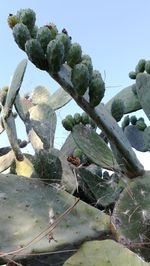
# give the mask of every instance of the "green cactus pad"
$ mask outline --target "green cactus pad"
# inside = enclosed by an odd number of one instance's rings
[[[107,180],[91,172],[90,170],[83,167],[81,167],[76,169],[77,174],[80,178],[79,184],[81,187],[84,192],[85,190],[86,196],[88,199],[88,194],[92,195],[92,203],[95,203],[96,205],[106,207],[115,202],[119,196],[121,189],[115,181],[113,181],[113,177],[111,180],[111,177],[108,179]]]
[[[139,130],[137,126],[133,125],[130,125],[124,128],[124,133],[129,141],[132,147],[139,151],[143,152],[147,151],[147,146],[145,142],[145,138],[143,132],[144,131]]]
[[[52,154],[45,150],[41,150],[35,154],[34,159],[33,165],[36,172],[40,179],[41,179],[47,183],[59,183],[61,182],[62,172],[62,167],[60,159],[56,156]]]
[[[19,47],[23,50],[25,50],[25,45],[27,41],[31,39],[31,36],[29,31],[27,27],[27,26],[22,23],[17,23],[13,28],[13,35],[15,40]]]
[[[83,266],[120,266],[118,265],[125,266],[129,265],[132,266],[149,266],[149,263],[147,263],[134,253],[129,250],[122,245],[118,243],[113,240],[104,240],[98,241],[89,241],[84,243],[79,250],[66,261],[63,265],[64,266],[78,265]]]
[[[150,229],[149,225],[150,217],[150,206],[149,202],[150,186],[150,172],[146,171],[142,177],[137,178],[132,182],[124,190],[121,194],[119,199],[116,204],[114,209],[111,221],[112,225],[112,229],[114,232],[118,241],[125,245],[126,245],[130,248],[132,247],[134,251],[138,253],[148,261],[150,260],[150,255],[149,251],[150,245],[144,245],[144,242],[147,242],[150,237]]]
[[[49,42],[50,42],[52,38],[50,29],[48,27],[44,26],[45,27],[42,27],[38,29],[36,37],[37,39],[40,43],[44,51],[45,52],[46,52],[47,46]]]
[[[117,94],[109,101],[106,104],[107,109],[110,111],[111,109],[112,101],[113,103],[114,99],[121,99],[123,101],[124,105],[124,114],[125,114],[136,111],[141,109],[141,105],[139,100],[137,94],[134,93],[132,89],[132,86],[129,86],[127,87],[122,90]]]
[[[0,156],[0,173],[1,173],[6,170],[10,167],[15,157],[13,152],[12,150],[2,156]]]
[[[32,103],[35,104],[41,104],[43,103],[48,104],[50,99],[50,93],[49,89],[43,86],[39,86],[35,87],[32,93]]]
[[[82,61],[82,51],[81,46],[77,43],[73,43],[70,48],[69,53],[67,59],[67,64],[71,67],[73,68],[74,66]]]
[[[115,120],[118,122],[120,121],[124,114],[124,104],[122,100],[120,99],[114,99],[113,103],[112,101],[111,109],[111,113]]]
[[[34,27],[36,19],[36,15],[34,11],[32,9],[28,8],[29,9],[21,9],[21,10],[17,12],[17,17],[20,23],[22,23],[27,26],[28,29],[32,29]]]
[[[40,138],[44,145],[44,148],[47,149],[52,148],[54,144],[54,138],[56,126],[56,122],[57,118],[56,119],[56,114],[50,106],[46,104],[42,103],[32,107],[32,108],[29,109],[31,124],[33,128],[36,133]]]
[[[76,91],[79,96],[83,96],[87,89],[89,84],[89,74],[87,66],[85,64],[79,63],[80,64],[76,64],[73,68],[71,75],[71,80],[74,87]]]
[[[53,110],[57,110],[64,106],[72,100],[72,97],[65,91],[64,90],[62,87],[58,88],[50,97],[48,103]]]
[[[39,41],[35,39],[31,39],[27,41],[25,45],[25,50],[28,56],[29,60],[39,68],[43,70],[47,70],[48,69],[48,65],[44,54],[44,51]]]
[[[23,79],[26,69],[27,65],[27,61],[28,60],[24,59],[18,65],[13,75],[11,83],[8,91],[5,106],[4,113],[7,117],[7,115],[12,109],[13,104],[22,84]]]
[[[79,201],[75,207],[73,207],[69,214],[62,217],[61,221],[52,232],[55,240],[53,240],[49,243],[48,237],[50,234],[50,230],[45,230],[49,228],[49,212],[51,208],[54,212],[55,218],[56,220],[65,211],[75,203],[77,199],[65,191],[55,189],[51,186],[46,186],[38,179],[30,179],[23,177],[19,177],[15,175],[0,175],[1,190],[0,197],[1,195],[0,213],[3,213],[0,220],[0,229],[1,241],[0,239],[1,252],[9,252],[24,247],[21,254],[25,256],[31,253],[38,253],[62,250],[71,245],[80,245],[81,242],[102,236],[109,232],[110,221],[109,216],[81,201]],[[26,248],[29,243],[38,236],[41,232],[45,232],[39,241],[39,238]],[[19,255],[15,253],[15,261]],[[9,236],[8,232],[12,232]],[[14,260],[14,253],[12,257]]]
[[[114,157],[111,151],[108,147],[107,145],[96,132],[89,128],[87,128],[81,124],[82,125],[76,125],[74,126],[72,131],[72,135],[78,147],[82,149],[83,153],[96,164],[102,167],[110,170],[114,169],[118,169],[118,166]]]
[[[89,84],[89,103],[91,107],[94,107],[98,105],[101,101],[104,96],[105,90],[105,85],[103,80],[102,79],[101,74],[97,71],[93,71],[93,74]]]
[[[47,47],[47,51],[46,53],[47,59],[49,66],[49,70],[53,72],[54,73],[58,72],[60,69],[60,68],[64,61],[64,47],[63,43],[59,40],[55,39],[55,40],[50,41]]]

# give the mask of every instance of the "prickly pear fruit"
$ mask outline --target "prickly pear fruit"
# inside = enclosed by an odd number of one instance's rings
[[[105,85],[100,73],[101,72],[94,70],[96,71],[93,71],[92,77],[89,84],[89,103],[91,107],[94,107],[98,105],[101,101],[104,96],[105,90]]]
[[[13,28],[13,35],[15,40],[19,47],[23,50],[25,50],[25,44],[31,37],[30,33],[27,27],[27,26],[22,23],[17,23]]]
[[[83,96],[87,89],[89,84],[89,74],[87,66],[84,64],[81,63],[77,64],[73,67],[71,75],[71,80],[74,87],[76,91],[79,96]]]
[[[126,117],[125,115],[123,122],[122,123],[122,127],[123,129],[127,126],[129,125],[130,121],[129,115],[127,115]]]
[[[55,24],[51,23],[49,23],[44,26],[48,27],[51,31],[51,33],[52,39],[56,39],[55,38],[58,33],[58,30]]]
[[[81,121],[83,125],[85,125],[89,123],[90,119],[89,120],[89,115],[85,112],[82,113]]]
[[[2,106],[6,105],[5,104],[8,91],[9,87],[8,89],[8,86],[6,86],[2,88],[0,92],[0,101]]]
[[[131,124],[134,125],[136,124],[137,120],[136,116],[131,116],[130,119]]]
[[[81,117],[80,113],[75,113],[74,116],[74,122],[75,124],[79,124],[81,121]]]
[[[32,9],[28,8],[29,9],[21,9],[21,10],[17,12],[17,18],[18,18],[20,23],[22,23],[27,26],[28,29],[32,29],[34,27],[36,19],[36,15],[34,11]]]
[[[70,48],[69,53],[67,59],[67,64],[71,67],[73,68],[74,66],[82,61],[82,51],[81,46],[77,43],[73,43]]]
[[[111,113],[115,120],[118,122],[120,121],[124,114],[124,104],[122,100],[120,99],[114,99],[114,100],[111,106]]]
[[[144,121],[143,121],[139,119],[138,121],[137,119],[136,126],[139,130],[144,131],[147,126]]]
[[[32,29],[29,29],[31,37],[34,38],[36,38],[38,30],[38,26],[35,25]]]
[[[129,78],[133,79],[137,79],[136,78],[137,73],[135,71],[131,71],[130,73],[129,71]]]
[[[77,158],[82,159],[83,153],[81,149],[80,148],[76,148],[73,153],[74,158],[75,157],[79,157]]]
[[[37,39],[40,43],[44,51],[46,51],[48,43],[50,42],[52,38],[51,36],[51,32],[49,28],[45,26],[40,28],[39,28],[37,32],[37,36],[36,37]]]
[[[34,168],[36,172],[43,181],[52,183],[52,182],[56,183],[58,182],[60,183],[62,175],[62,167],[60,159],[56,156],[52,154],[45,150],[41,150],[35,155],[33,165],[34,163]]]
[[[42,47],[39,41],[35,39],[31,39],[27,41],[25,45],[25,50],[28,56],[28,57],[31,61],[32,62],[39,68],[43,70],[47,70],[48,66],[47,67],[47,62],[45,58],[44,51],[42,48]]]
[[[49,69],[54,73],[55,73],[59,71],[62,64],[64,60],[64,47],[63,43],[58,40],[54,39],[56,40],[51,40],[48,45],[47,48],[46,57],[47,55],[47,60],[49,65]]]
[[[58,40],[63,43],[64,47],[64,61],[66,61],[69,51],[69,50],[71,46],[71,41],[68,35],[64,34],[65,33],[61,33],[56,35],[56,40]]]
[[[68,115],[65,117],[68,121],[69,119],[74,126],[75,124],[75,123],[74,119],[72,115]]]
[[[82,63],[86,65],[88,69],[89,73],[89,77],[91,78],[93,71],[93,67],[91,57],[88,55],[83,55],[82,58]]]
[[[18,20],[16,16],[11,14],[9,14],[7,21],[10,28],[13,29],[13,28],[18,22]]]
[[[147,60],[145,66],[145,70],[149,75],[150,73],[150,60]]]
[[[145,59],[140,59],[135,69],[136,73],[144,72],[145,71],[145,67],[146,61]]]
[[[74,125],[73,124],[71,121],[71,120],[65,118],[62,120],[62,124],[64,128],[68,131],[72,131]]]

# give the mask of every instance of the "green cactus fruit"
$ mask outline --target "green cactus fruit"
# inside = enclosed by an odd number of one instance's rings
[[[144,72],[145,71],[145,67],[146,61],[145,59],[140,59],[135,69],[136,73]]]
[[[87,89],[89,84],[89,74],[87,66],[84,64],[80,63],[76,65],[75,65],[73,69],[72,68],[71,76],[71,80],[74,87],[76,91],[79,96],[83,96]]]
[[[104,96],[105,90],[105,84],[101,76],[100,72],[95,70],[94,72],[93,70],[93,74],[89,84],[89,103],[91,107],[94,107],[98,105],[101,101]]]
[[[13,28],[13,35],[15,40],[19,47],[23,50],[25,50],[25,45],[26,43],[31,37],[30,33],[27,27],[27,26],[22,23],[20,23],[16,24]]]
[[[56,35],[56,40],[58,40],[63,43],[64,47],[64,63],[66,60],[71,46],[71,41],[68,35],[64,34],[65,33],[61,33]]]
[[[81,117],[81,121],[83,125],[89,124],[90,118],[89,120],[89,115],[85,112],[83,112]]]
[[[4,106],[6,101],[8,90],[9,89],[8,86],[6,86],[2,88],[0,92],[0,101],[2,106]]]
[[[73,127],[73,126],[72,122],[68,119],[66,119],[66,118],[62,120],[62,124],[64,128],[68,131],[72,131]]]
[[[74,122],[75,124],[79,124],[81,121],[81,117],[80,113],[75,113],[74,116]]]
[[[76,148],[73,153],[74,158],[75,157],[79,157],[77,158],[82,159],[83,153],[81,149],[80,148]]]
[[[145,66],[145,70],[149,75],[150,73],[150,60],[147,60]]]
[[[64,60],[64,47],[63,43],[58,40],[54,39],[56,40],[51,40],[48,45],[47,47],[47,51],[46,53],[47,59],[49,66],[49,70],[53,72],[53,73],[57,73],[59,71],[62,64]]]
[[[49,23],[44,26],[48,27],[51,31],[51,33],[52,39],[56,39],[55,38],[58,33],[58,30],[55,24],[51,23]]]
[[[129,125],[130,121],[129,115],[128,115],[126,116],[125,116],[123,121],[122,124],[121,124],[123,129]]]
[[[137,73],[135,71],[131,71],[130,73],[129,71],[129,78],[132,79],[136,79],[136,77]]]
[[[92,77],[93,71],[93,67],[91,57],[88,55],[83,55],[82,58],[82,63],[86,65],[88,69],[90,78]]]
[[[137,120],[136,116],[131,116],[130,119],[131,124],[134,125],[136,124]]]
[[[49,28],[45,26],[40,28],[39,28],[37,32],[37,36],[36,37],[37,39],[40,43],[44,51],[45,52],[46,52],[47,46],[49,42],[50,42],[52,38],[51,36],[51,32]]]
[[[45,181],[47,184],[47,182],[54,183],[52,182],[56,183],[58,182],[60,183],[62,175],[62,167],[60,159],[56,156],[52,154],[45,150],[40,150],[39,152],[35,154],[34,160],[33,165],[34,163],[34,168],[39,177]]]
[[[69,119],[74,126],[75,124],[75,123],[74,119],[72,115],[68,115],[65,117],[68,121]]]
[[[136,126],[139,130],[144,131],[147,126],[144,121],[143,121],[139,119],[138,119],[136,123]]]
[[[132,91],[135,95],[137,95],[136,84],[133,84],[131,87]]]
[[[38,26],[36,25],[31,29],[29,29],[31,37],[35,39],[36,39],[37,34],[38,30]]]
[[[70,48],[69,53],[67,59],[67,64],[71,67],[73,68],[74,66],[82,61],[82,51],[81,46],[77,43],[73,43]]]
[[[102,174],[103,179],[105,180],[109,180],[110,178],[109,172],[108,171],[104,171]]]
[[[8,24],[11,29],[13,29],[13,28],[18,22],[18,20],[16,16],[11,14],[9,14],[7,21]]]
[[[118,122],[120,121],[124,114],[124,104],[122,100],[120,99],[114,99],[113,103],[112,101],[111,109],[111,113],[115,120]]]
[[[39,41],[35,39],[31,39],[27,41],[25,45],[25,50],[28,56],[28,57],[32,63],[33,63],[39,68],[43,70],[47,70],[48,68],[47,62],[44,54],[44,50],[43,50]]]
[[[94,130],[95,128],[96,130],[97,126],[94,120],[90,118],[89,121],[89,123]]]
[[[20,23],[22,23],[27,26],[28,29],[32,29],[34,27],[36,19],[36,15],[34,11],[32,9],[28,8],[29,9],[21,9],[21,10],[17,12],[17,18],[18,18]]]

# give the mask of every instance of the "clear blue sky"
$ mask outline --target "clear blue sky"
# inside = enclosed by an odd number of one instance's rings
[[[95,0],[91,1],[85,0],[78,0],[74,1],[64,0],[63,1],[57,0],[53,1],[41,0],[21,0],[23,1],[15,0],[14,1],[6,0],[0,2],[0,57],[1,61],[0,74],[0,87],[9,84],[10,77],[18,63],[24,58],[26,58],[26,54],[21,50],[17,46],[13,39],[12,33],[7,24],[7,18],[10,13],[16,13],[19,8],[31,8],[37,13],[37,25],[42,26],[46,23],[51,22],[55,23],[60,31],[65,27],[71,36],[73,42],[80,42],[83,52],[90,55],[92,58],[94,68],[100,70],[103,76],[106,72],[106,77],[105,81],[107,89],[104,103],[125,86],[129,86],[132,82],[128,77],[129,70],[133,70],[136,64],[140,58],[150,59],[150,0],[145,0],[141,1],[135,0],[128,0],[124,1],[116,0]],[[31,91],[36,86],[41,84],[51,88],[52,93],[59,86],[49,77],[47,73],[39,70],[29,62],[25,76],[22,88],[20,93],[23,94],[26,90]],[[78,109],[73,102],[67,107],[57,114],[62,118],[76,108]],[[65,133],[62,130],[63,137]],[[109,86],[117,86],[113,88]],[[58,138],[62,136],[57,135]]]

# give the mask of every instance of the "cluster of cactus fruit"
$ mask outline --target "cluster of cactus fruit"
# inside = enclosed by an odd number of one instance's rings
[[[140,151],[150,151],[150,127],[146,125],[143,118],[137,118],[134,114],[129,118],[129,113],[142,109],[150,120],[149,94],[150,80],[150,62],[142,59],[138,63],[134,71],[129,74],[130,78],[135,79],[135,83],[124,89],[105,104],[101,103],[105,92],[105,84],[99,71],[93,69],[91,57],[82,53],[81,46],[77,43],[73,43],[65,28],[59,33],[57,28],[52,22],[40,28],[36,27],[36,13],[30,9],[21,9],[15,15],[9,14],[8,23],[13,32],[14,39],[20,48],[25,51],[29,59],[37,68],[47,71],[53,79],[57,81],[62,88],[51,96],[46,88],[39,86],[34,89],[31,99],[29,96],[20,97],[19,91],[26,67],[27,61],[23,60],[16,70],[10,87],[2,88],[0,92],[1,112],[1,132],[6,130],[11,146],[1,150],[1,162],[5,164],[0,168],[1,172],[10,167],[10,171],[20,176],[37,177],[48,183],[58,184],[68,192],[77,196],[91,205],[96,207],[109,215],[111,212],[109,233],[114,235],[117,241],[132,249],[150,262],[149,253],[143,249],[144,245],[150,249],[150,244],[143,244],[150,236],[149,228],[150,212],[148,195],[150,191],[149,171],[145,171],[135,154],[132,147]],[[66,116],[62,121],[63,127],[70,133],[59,151],[54,148],[54,137],[56,125],[56,110],[69,102],[73,98],[84,112]],[[28,142],[18,142],[15,121],[15,115],[12,111],[13,105],[15,106],[17,113],[24,123],[28,137]],[[31,142],[35,152],[33,156],[22,153],[21,148]],[[135,242],[141,242],[142,247],[134,248]]]

